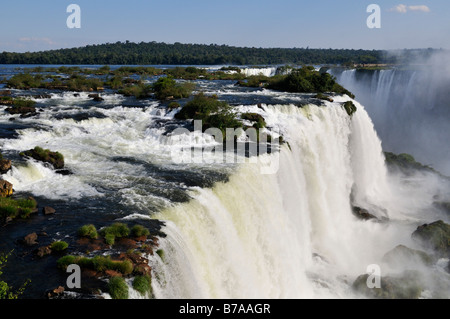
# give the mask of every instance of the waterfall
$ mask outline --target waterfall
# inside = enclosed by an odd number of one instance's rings
[[[243,164],[227,183],[217,183],[212,189],[192,189],[190,202],[168,208],[154,217],[166,221],[164,230],[168,236],[160,241],[165,254],[163,260],[157,256],[152,260],[152,267],[156,275],[153,284],[156,298],[308,298],[349,297],[353,294],[348,284],[365,271],[367,266],[377,261],[399,241],[410,243],[411,226],[362,222],[352,215],[350,198],[353,191],[360,206],[386,204],[391,218],[396,219],[396,208],[389,204],[391,195],[381,145],[369,117],[361,105],[355,101],[359,109],[351,119],[337,103],[330,103],[326,108],[310,105],[301,108],[291,105],[264,106],[269,118],[283,124],[284,134],[290,145],[282,146],[278,173],[270,175],[261,175],[257,165]]]
[[[426,68],[406,70],[348,70],[342,71],[330,70],[331,74],[337,77],[338,82],[356,95],[357,100],[364,104],[382,141],[385,150],[397,153],[409,153],[425,164],[430,165],[445,174],[450,174],[450,149],[448,145],[450,134],[448,123],[450,116],[450,92],[448,88],[450,84],[450,75],[434,65]],[[445,63],[440,66],[445,68]]]

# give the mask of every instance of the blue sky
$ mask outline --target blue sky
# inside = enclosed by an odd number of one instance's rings
[[[43,0],[35,1],[13,0],[2,0],[0,15],[0,52],[5,51],[21,52],[63,48],[129,40],[133,42],[149,41],[211,44],[210,43],[252,47],[288,47],[378,49],[425,48],[429,47],[450,49],[450,0],[371,0],[318,0],[314,1],[298,0],[229,0],[225,1],[205,0],[128,0],[124,1],[84,0]],[[81,7],[81,29],[69,29],[66,24],[67,16],[66,8],[71,2]],[[366,22],[369,15],[366,11],[368,5],[374,3],[381,7],[381,29],[368,29]]]

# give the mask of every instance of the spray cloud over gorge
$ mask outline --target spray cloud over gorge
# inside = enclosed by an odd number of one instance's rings
[[[405,65],[391,69],[381,70],[349,70],[341,71],[331,70],[330,72],[335,75],[340,83],[356,94],[358,100],[365,105],[368,112],[383,143],[383,148],[387,151],[411,154],[422,163],[427,164],[447,175],[450,175],[450,148],[448,142],[450,138],[450,89],[450,53],[446,51],[432,51],[432,54],[412,59]],[[402,53],[394,53],[401,56]]]

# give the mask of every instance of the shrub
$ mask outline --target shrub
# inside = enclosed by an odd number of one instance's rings
[[[141,225],[134,225],[131,230],[131,234],[135,237],[147,236],[150,235],[150,231],[146,228]]]
[[[108,289],[109,293],[113,299],[128,299],[129,294],[128,291],[128,286],[125,281],[125,279],[121,277],[116,276],[111,278],[110,279],[108,283]]]
[[[344,103],[343,106],[349,116],[353,115],[357,110],[357,109],[353,102],[352,101],[348,101]]]
[[[164,100],[170,98],[178,99],[181,98],[185,98],[189,97],[193,90],[195,86],[193,83],[188,82],[182,83],[178,83],[171,77],[160,77],[152,86],[153,92],[155,93],[155,97],[160,100]]]
[[[38,205],[34,199],[20,199],[4,198],[0,198],[0,218],[4,219],[4,218],[8,217],[13,218],[19,217],[23,218],[27,218],[33,210]]]
[[[142,83],[138,83],[140,84],[132,85],[124,87],[117,92],[120,94],[122,94],[126,96],[133,96],[138,99],[149,97],[151,92],[152,88],[150,85],[146,85]]]
[[[207,96],[202,93],[198,93],[200,94],[195,95],[193,99],[186,104],[175,116],[175,118],[180,119],[204,119],[211,114],[221,111],[228,110],[229,108],[228,104],[224,101],[220,101],[215,97]]]
[[[101,230],[101,233],[104,235],[109,235],[107,234],[114,235],[114,237],[125,237],[129,235],[130,234],[130,230],[126,224],[122,223],[115,223],[110,226],[106,227]]]
[[[71,255],[67,255],[58,259],[57,263],[57,267],[65,271],[70,264],[77,264],[78,258],[75,256]]]
[[[111,246],[114,245],[115,241],[115,236],[112,234],[106,234],[105,236],[104,234],[105,241],[107,244]]]
[[[146,276],[136,276],[133,281],[132,285],[134,289],[138,291],[142,296],[144,296],[148,293],[149,295],[152,291],[151,282],[151,277],[148,275],[144,275]]]
[[[28,99],[21,98],[17,98],[13,100],[13,106],[16,107],[33,107],[36,103],[35,101]]]
[[[98,238],[98,234],[96,229],[94,225],[90,224],[89,225],[85,225],[81,227],[78,231],[78,235],[82,237],[88,237],[92,239],[96,239]]]
[[[52,243],[50,248],[51,248],[52,251],[60,252],[63,251],[69,247],[68,243],[64,241],[56,241]]]

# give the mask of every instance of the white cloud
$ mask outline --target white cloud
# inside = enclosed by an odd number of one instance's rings
[[[425,5],[418,5],[414,6],[408,6],[409,10],[414,11],[430,12],[431,11],[429,7]]]
[[[19,37],[19,42],[34,43],[43,43],[51,45],[56,44],[50,38],[42,37],[44,38],[26,37],[21,37],[20,39]]]
[[[394,12],[402,13],[406,13],[409,11],[414,11],[429,12],[431,11],[429,7],[425,5],[420,5],[408,6],[404,4],[400,4],[390,9],[389,11]]]

